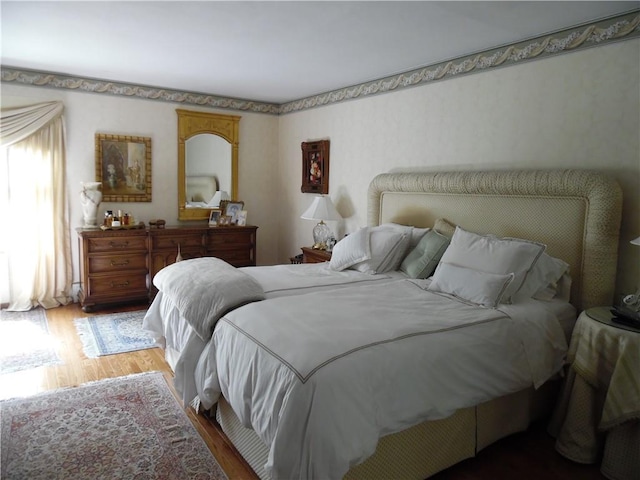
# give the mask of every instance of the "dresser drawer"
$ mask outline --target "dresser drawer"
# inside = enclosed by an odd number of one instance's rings
[[[88,278],[88,294],[91,296],[102,295],[125,296],[133,294],[137,292],[147,292],[147,274],[145,273],[122,275],[118,275],[92,276]]]
[[[89,271],[92,275],[94,273],[117,272],[131,270],[142,270],[146,271],[147,267],[146,254],[128,254],[122,253],[124,254],[101,255],[96,255],[90,256],[88,260],[89,264]]]
[[[219,250],[211,255],[217,258],[220,258],[228,263],[237,267],[244,266],[251,266],[255,265],[255,261],[253,257],[253,249],[244,249],[242,250]]]
[[[193,234],[189,235],[172,235],[152,236],[152,250],[161,249],[177,249],[178,245],[180,248],[197,247],[202,247],[204,244],[204,234]]]
[[[88,247],[88,253],[112,252],[117,251],[147,250],[147,239],[146,235],[141,235],[137,236],[124,236],[120,237],[112,236],[105,238],[96,237],[87,239]]]
[[[218,248],[240,248],[252,245],[253,232],[249,231],[241,231],[233,232],[225,231],[227,232],[213,233],[208,236],[207,244],[208,248],[216,250]]]

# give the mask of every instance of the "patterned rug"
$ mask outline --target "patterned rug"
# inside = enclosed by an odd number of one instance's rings
[[[223,480],[227,477],[171,392],[161,372],[152,372],[89,383],[81,386],[47,392],[31,397],[0,402],[1,434],[1,478],[6,480],[19,479],[72,479],[76,480],[115,479],[203,479]]]
[[[85,355],[90,358],[106,355],[128,352],[156,347],[153,339],[142,327],[142,323],[146,310],[102,315],[74,319],[75,326],[82,341]]]
[[[56,351],[55,339],[49,332],[45,309],[37,308],[24,312],[11,312],[4,310],[0,310],[0,375],[45,366],[60,364],[63,363]]]

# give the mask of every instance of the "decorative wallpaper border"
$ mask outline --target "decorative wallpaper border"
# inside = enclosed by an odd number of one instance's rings
[[[640,37],[640,15],[638,10],[621,16],[614,17],[588,25],[577,27],[508,46],[432,65],[373,81],[340,89],[282,104],[276,104],[250,100],[229,98],[208,94],[167,89],[37,71],[2,66],[0,70],[0,82],[13,83],[42,87],[76,90],[100,94],[106,94],[240,111],[281,115],[406,88],[441,80],[502,67],[622,40]]]

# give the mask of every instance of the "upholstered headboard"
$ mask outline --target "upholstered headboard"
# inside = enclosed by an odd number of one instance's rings
[[[528,239],[547,244],[547,253],[570,263],[572,281],[571,303],[580,310],[599,305],[610,305],[613,301],[622,200],[621,189],[614,180],[597,172],[582,170],[526,170],[522,171],[484,171],[391,173],[378,175],[370,183],[368,197],[368,225],[392,222],[423,227],[432,226],[437,218],[443,218],[470,231]]]

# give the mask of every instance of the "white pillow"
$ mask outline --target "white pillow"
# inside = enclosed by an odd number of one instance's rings
[[[408,245],[410,237],[406,233],[402,233],[393,229],[381,229],[375,227],[371,229],[369,237],[371,254],[369,259],[355,264],[351,268],[361,272],[370,274],[383,273],[390,270],[396,270],[403,258]]]
[[[415,248],[422,238],[432,228],[421,228],[412,226],[408,226],[395,223],[386,223],[374,228],[389,228],[394,229],[401,232],[410,234],[410,244],[407,253],[414,248]]]
[[[561,277],[555,284],[551,284],[537,291],[532,297],[537,300],[547,301],[551,301],[556,298],[568,302],[570,301],[570,297],[572,281],[571,277],[568,272],[561,276]]]
[[[543,253],[523,283],[517,294],[513,296],[513,301],[517,301],[527,299],[536,296],[540,291],[540,297],[544,298],[548,297],[548,293],[544,293],[550,288],[555,290],[558,282],[564,274],[568,272],[569,268],[568,264],[562,260]]]
[[[491,235],[481,235],[466,231],[458,226],[455,230],[449,246],[441,259],[441,263],[447,263],[488,273],[505,274],[514,273],[514,278],[508,287],[503,298],[504,303],[510,303],[513,295],[519,290],[528,274],[544,251],[546,245],[526,240],[510,238],[501,239]],[[437,274],[440,265],[436,269]]]
[[[389,252],[385,259],[381,262],[376,270],[376,273],[384,273],[392,271],[397,271],[399,268],[401,263],[410,249],[411,236],[405,234],[393,250]]]
[[[441,263],[433,277],[428,290],[452,295],[477,305],[493,308],[497,306],[508,287],[514,278],[514,274],[497,274],[484,272],[447,263]]]
[[[346,269],[358,263],[371,258],[371,253],[369,241],[369,227],[364,227],[359,230],[347,236],[341,240],[333,247],[332,256],[329,264],[329,268],[339,271]]]

